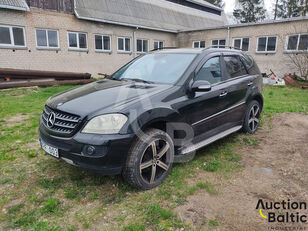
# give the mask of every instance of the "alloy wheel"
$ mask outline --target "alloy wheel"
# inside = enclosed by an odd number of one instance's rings
[[[255,104],[255,105],[252,106],[251,110],[250,110],[248,123],[249,127],[251,130],[253,132],[257,130],[260,120],[260,110],[259,106]]]
[[[153,141],[146,147],[146,148],[141,158],[140,163],[140,174],[143,180],[148,183],[151,184],[155,183],[158,180],[162,177],[163,177],[164,173],[167,172],[170,166],[170,152],[169,154],[170,145],[168,142],[162,139],[157,139]]]

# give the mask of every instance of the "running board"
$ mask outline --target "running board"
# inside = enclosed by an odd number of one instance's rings
[[[240,130],[242,127],[242,125],[240,125],[227,130],[209,138],[198,143],[185,148],[181,150],[180,154],[177,156],[186,155],[199,149],[216,141],[222,138]]]

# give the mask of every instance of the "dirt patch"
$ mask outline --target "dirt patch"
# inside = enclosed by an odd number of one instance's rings
[[[9,127],[14,127],[14,126],[22,124],[24,121],[29,119],[30,117],[29,115],[21,114],[17,114],[11,117],[3,119],[5,120],[4,126]]]
[[[265,124],[256,134],[248,137],[258,140],[259,145],[255,146],[251,146],[245,145],[235,151],[243,154],[243,161],[244,169],[229,179],[216,179],[219,185],[218,195],[212,196],[203,191],[188,198],[188,202],[182,206],[178,207],[176,210],[180,217],[188,223],[192,223],[196,230],[208,230],[208,220],[218,220],[219,225],[211,228],[214,230],[254,230],[258,231],[263,230],[268,230],[268,227],[283,227],[283,225],[269,224],[266,219],[262,218],[256,209],[256,205],[259,199],[263,199],[267,201],[277,201],[288,200],[300,202],[301,201],[308,202],[308,147],[307,143],[308,137],[308,116],[296,113],[276,115],[272,121]],[[305,227],[308,231],[308,223],[306,226],[288,223],[287,227]],[[210,173],[200,173],[202,177],[206,177]],[[301,214],[307,214],[308,212],[301,210]],[[242,138],[248,135],[242,134]]]

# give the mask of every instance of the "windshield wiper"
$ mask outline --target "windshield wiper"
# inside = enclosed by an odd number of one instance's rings
[[[105,79],[113,80],[120,81],[120,79],[112,77],[113,76],[107,76],[109,77],[105,77]]]
[[[119,80],[129,81],[142,82],[142,83],[153,84],[154,82],[141,79],[137,78],[122,78]]]

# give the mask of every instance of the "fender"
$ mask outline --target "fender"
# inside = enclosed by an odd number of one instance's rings
[[[258,101],[260,103],[261,109],[262,111],[264,104],[264,99],[261,93],[257,91],[255,92],[253,93],[255,94],[251,94],[247,100],[247,102],[250,102],[254,99]]]
[[[123,132],[130,133],[137,133],[141,130],[145,128],[150,126],[151,124],[159,122],[165,122],[163,123],[170,122],[180,122],[181,116],[178,111],[175,110],[171,108],[165,107],[156,107],[153,109],[149,109],[145,111],[144,111],[140,114],[136,113],[136,115],[130,114],[130,122],[129,122],[127,127],[123,126],[121,133]]]

